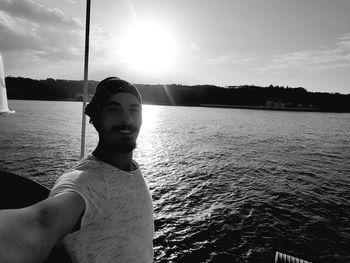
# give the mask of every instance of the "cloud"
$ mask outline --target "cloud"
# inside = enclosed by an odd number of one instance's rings
[[[251,57],[245,58],[237,58],[237,56],[235,55],[223,55],[225,56],[220,56],[216,58],[208,59],[207,62],[211,64],[218,65],[236,64],[241,63],[245,63],[250,62],[256,60],[253,58],[249,58]]]
[[[31,0],[0,0],[0,52],[17,53],[19,57],[30,57],[37,60],[45,59],[53,62],[64,61],[82,61],[84,56],[85,31],[84,25],[77,19],[66,16],[61,10],[46,7]],[[115,60],[118,48],[119,42],[118,38],[106,32],[96,25],[92,25],[90,32],[90,57],[99,60]],[[73,0],[77,2],[82,0]]]
[[[70,18],[65,16],[61,10],[57,8],[49,8],[41,5],[31,0],[0,0],[0,10],[1,10],[9,14],[10,16],[15,17],[22,19],[26,19],[30,21],[42,24],[57,25],[63,26],[64,25],[71,27],[82,28],[83,26],[82,22],[74,18]]]
[[[29,25],[22,21],[14,21],[10,16],[3,14],[0,10],[0,36],[1,34],[0,43],[0,51],[7,51],[30,50],[35,50],[41,47],[38,41],[37,32],[37,26],[33,25]]]
[[[346,34],[339,38],[337,43],[335,44],[339,47],[343,49],[347,49],[350,50],[350,33],[348,34]]]
[[[54,9],[45,7],[31,0],[0,0],[0,50],[3,52],[17,52],[19,59],[25,56],[24,52],[30,52],[32,57],[42,59],[44,58],[50,61],[70,60],[81,59],[83,54],[84,38],[84,28],[78,19],[67,17],[61,10],[54,8]]]
[[[298,51],[280,55],[275,56],[270,62],[270,65],[256,69],[260,72],[284,70],[285,69],[301,69],[318,70],[328,68],[350,67],[350,34],[345,34],[336,40],[332,48],[317,50]]]

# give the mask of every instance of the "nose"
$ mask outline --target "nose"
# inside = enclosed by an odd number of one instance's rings
[[[130,114],[129,111],[123,110],[121,114],[120,119],[122,123],[127,123],[127,124],[131,122],[132,119]]]

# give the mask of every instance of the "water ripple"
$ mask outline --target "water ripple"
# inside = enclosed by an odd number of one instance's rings
[[[144,123],[135,157],[140,163],[154,200],[155,236],[154,240],[155,262],[260,262],[274,262],[274,252],[279,251],[315,262],[350,262],[350,161],[349,114],[336,114],[277,112],[250,110],[154,106],[144,105]],[[74,164],[79,158],[80,123],[81,103],[69,102],[11,101],[17,112],[12,118],[0,116],[0,169],[15,172],[36,180],[50,188],[59,175]],[[87,151],[92,151],[98,141],[92,125],[87,125]]]

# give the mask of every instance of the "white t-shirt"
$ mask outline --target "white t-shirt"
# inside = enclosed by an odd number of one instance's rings
[[[152,199],[146,183],[137,163],[137,170],[126,172],[99,160],[92,155],[88,155],[75,166],[59,178],[51,191],[50,196],[72,191],[81,195],[85,202],[86,207],[81,222],[81,228],[77,231],[69,234],[63,239],[63,243],[74,262],[85,263],[109,263],[113,262],[144,263],[153,262],[153,236],[154,232]]]

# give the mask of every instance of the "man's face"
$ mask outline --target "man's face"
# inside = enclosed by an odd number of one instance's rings
[[[105,104],[100,114],[97,127],[96,127],[100,138],[100,142],[111,151],[126,153],[131,152],[136,146],[136,142],[142,122],[142,106],[136,97],[129,93],[117,93],[109,98]]]

